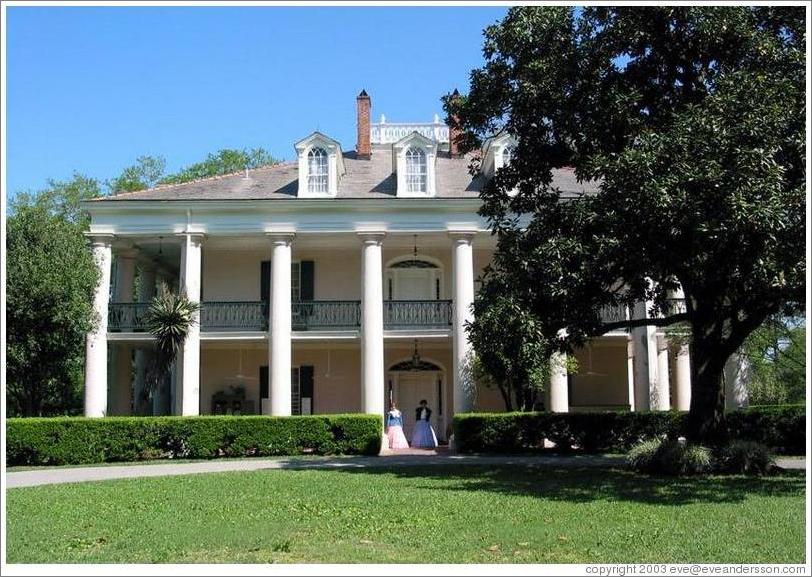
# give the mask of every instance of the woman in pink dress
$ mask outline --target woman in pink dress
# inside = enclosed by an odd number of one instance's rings
[[[393,402],[391,408],[386,417],[386,423],[387,427],[386,432],[390,449],[401,449],[410,448],[403,431],[402,426],[403,422],[401,413]]]

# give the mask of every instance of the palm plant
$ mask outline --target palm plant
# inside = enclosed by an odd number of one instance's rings
[[[172,366],[187,337],[190,328],[197,322],[196,315],[200,308],[200,304],[189,299],[185,293],[173,293],[166,285],[162,285],[158,295],[154,297],[146,314],[146,321],[148,330],[155,338],[156,351],[150,377],[148,379],[148,389],[145,394],[150,395],[157,389],[159,384],[169,375]]]

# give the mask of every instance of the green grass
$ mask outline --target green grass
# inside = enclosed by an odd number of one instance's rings
[[[434,466],[355,470],[272,470],[124,480],[12,489],[7,492],[7,558],[10,563],[131,562],[330,562],[580,563],[651,562],[803,563],[804,559],[804,472],[764,478],[726,477],[675,479],[641,477],[626,471],[540,467]]]

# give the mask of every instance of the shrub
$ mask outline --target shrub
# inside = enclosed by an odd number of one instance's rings
[[[579,450],[586,452],[625,452],[643,440],[666,436],[675,438],[684,433],[688,413],[669,411],[663,412],[540,413],[471,413],[455,415],[453,422],[454,437],[457,450],[463,453],[512,453],[542,451],[545,439],[555,442],[559,451]],[[733,412],[728,415],[729,432],[733,439],[752,441],[764,444],[780,454],[805,454],[805,410],[802,405],[761,409],[755,408]]]
[[[762,444],[750,441],[732,441],[729,446],[722,449],[717,458],[718,471],[735,474],[748,474],[761,475],[769,473],[775,465],[774,459],[768,448]]]
[[[711,472],[713,465],[711,451],[707,448],[700,445],[688,444],[675,439],[654,439],[640,442],[627,454],[627,462],[632,469],[651,474],[659,474],[679,476],[706,473]]]
[[[646,471],[652,469],[655,458],[658,450],[662,444],[663,439],[651,439],[642,441],[633,447],[626,456],[627,463],[631,469],[641,471]]]
[[[166,458],[203,458],[314,454],[377,454],[380,450],[382,423],[379,416],[355,414],[284,417],[250,416],[150,417],[113,417],[94,419],[64,417],[54,418],[8,419],[6,427],[8,465],[53,465],[132,461]]]

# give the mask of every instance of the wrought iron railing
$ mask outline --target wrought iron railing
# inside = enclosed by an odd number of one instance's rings
[[[296,331],[342,329],[354,329],[359,327],[361,314],[360,301],[334,300],[336,301],[304,301],[292,303],[292,329]]]
[[[605,323],[613,323],[627,320],[627,306],[620,304],[615,305],[606,305],[601,310],[601,320]]]
[[[201,330],[205,331],[230,330],[241,330],[264,331],[268,330],[268,303],[261,301],[204,301],[201,307],[200,316]]]
[[[149,307],[149,303],[110,303],[108,307],[108,331],[113,332],[144,332],[147,330],[146,321],[146,313]]]
[[[417,301],[395,300],[387,300],[383,302],[384,314],[384,327],[390,329],[417,328],[448,328],[452,322],[452,305],[450,300],[427,300]]]
[[[261,301],[208,301],[202,303],[200,311],[201,331],[268,331],[269,303]],[[356,329],[361,327],[361,301],[343,301],[305,301],[292,303],[292,330],[297,331]],[[452,303],[448,300],[400,301],[383,301],[384,326],[388,329],[433,328],[449,328],[452,322]],[[147,330],[145,316],[150,303],[110,303],[108,317],[108,331],[113,332],[143,332]]]

